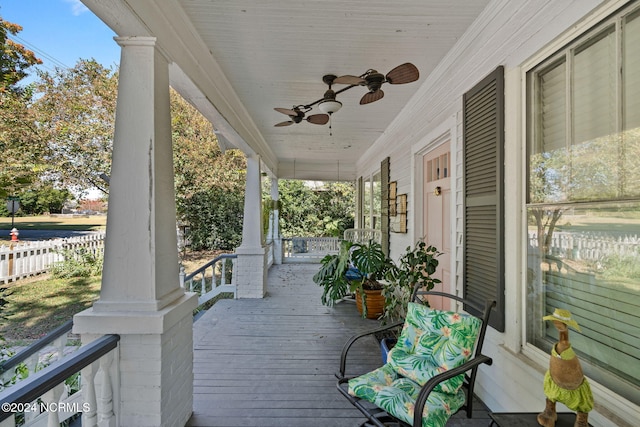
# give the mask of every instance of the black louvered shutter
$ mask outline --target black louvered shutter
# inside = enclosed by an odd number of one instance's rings
[[[503,67],[499,67],[463,96],[464,168],[464,270],[463,277],[465,298],[475,301],[482,305],[488,299],[496,299],[497,307],[491,316],[490,325],[499,331],[504,332],[504,252],[503,163],[504,141],[504,75]]]
[[[388,257],[389,254],[389,232],[390,228],[389,207],[389,191],[390,169],[390,158],[388,157],[381,162],[381,235],[382,233],[381,243],[383,251]]]

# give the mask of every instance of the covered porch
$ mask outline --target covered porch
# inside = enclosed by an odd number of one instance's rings
[[[193,413],[187,426],[249,426],[272,427],[359,426],[365,418],[337,392],[335,374],[339,368],[340,353],[343,345],[350,336],[377,327],[379,322],[360,318],[353,303],[346,301],[329,308],[320,304],[321,289],[310,279],[319,267],[316,263],[274,265],[268,272],[267,295],[261,299],[221,300],[194,323],[194,368]],[[372,337],[353,350],[359,360],[350,360],[349,366],[353,366],[353,373],[366,372],[381,365],[380,351],[376,340]],[[490,422],[487,410],[481,402],[475,401],[473,419],[468,419],[461,413],[450,419],[449,426],[486,427]]]
[[[330,376],[329,354],[359,325],[356,318],[337,329],[342,314],[318,315],[328,311],[308,292],[316,292],[306,273],[295,274],[273,254],[263,235],[261,176],[272,178],[271,198],[277,207],[279,179],[353,181],[358,187],[356,228],[381,227],[391,258],[426,237],[450,256],[441,264],[451,292],[486,294],[499,299],[495,325],[489,330],[486,347],[494,361],[493,375],[481,378],[475,390],[493,411],[538,411],[543,401],[541,387],[553,339],[541,318],[553,310],[552,290],[528,237],[530,196],[527,186],[535,177],[527,157],[570,146],[579,158],[588,158],[585,144],[595,138],[623,134],[622,120],[609,120],[638,109],[619,100],[638,99],[638,84],[623,89],[615,71],[609,80],[600,79],[597,64],[612,63],[635,83],[640,75],[636,50],[614,64],[606,52],[627,52],[619,44],[640,34],[638,3],[626,0],[519,1],[505,0],[409,0],[398,3],[350,1],[205,1],[81,0],[115,32],[121,55],[102,294],[92,309],[75,316],[74,330],[88,344],[105,335],[120,335],[114,364],[105,363],[102,376],[113,379],[113,395],[105,412],[117,425],[179,425],[234,410],[228,405],[200,406],[204,396],[220,399],[236,361],[248,372],[260,363],[282,363],[280,352],[257,357],[256,346],[242,344],[285,329],[287,316],[300,327],[313,322],[326,336],[303,335],[290,341],[315,344],[326,357],[301,359]],[[247,159],[243,234],[234,272],[239,300],[225,302],[192,326],[196,297],[179,286],[169,93],[170,85],[211,121],[223,149],[242,149]],[[578,68],[611,90],[612,107],[606,114],[589,111],[604,120],[604,131],[585,129],[585,137],[571,142],[568,131],[539,145],[535,130],[543,127],[536,102],[544,90],[544,70],[557,63],[556,52],[562,51],[570,64],[575,53],[588,52],[591,59]],[[640,416],[640,375],[637,368],[618,373],[617,351],[607,352],[589,367],[597,405],[590,419],[595,426],[635,425]],[[564,103],[575,90],[570,73],[557,71],[563,85],[549,84],[554,108],[545,119],[566,124],[574,112]],[[323,128],[314,108],[324,100],[331,101],[342,88],[350,89],[337,95],[344,108],[334,109]],[[393,84],[395,68],[408,62],[419,68],[419,78],[406,84]],[[612,37],[610,50],[592,52],[592,31]],[[621,341],[638,343],[637,310],[630,310],[628,333]],[[282,253],[282,238],[274,228],[270,235],[274,254]],[[384,94],[365,80],[373,74],[385,80]],[[588,341],[581,344],[583,350],[615,349],[613,342],[601,347]],[[613,320],[625,304],[613,302],[606,321]],[[637,346],[628,351],[628,366],[637,367]],[[633,131],[640,127],[640,115],[625,118]],[[602,97],[595,91],[585,104],[600,106]],[[637,213],[638,193],[631,193],[629,209]],[[332,75],[342,77],[343,86],[331,87]],[[585,324],[594,309],[580,308]],[[612,298],[587,297],[608,304]],[[335,395],[332,384],[319,387]],[[246,333],[255,321],[262,328]],[[638,294],[635,279],[628,288]],[[293,283],[281,278],[290,271]],[[296,300],[306,303],[298,312]],[[279,223],[276,209],[271,223]]]

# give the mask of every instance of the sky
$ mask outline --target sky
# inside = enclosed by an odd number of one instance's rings
[[[106,67],[117,67],[119,62],[120,48],[113,39],[116,34],[78,0],[0,0],[0,15],[4,20],[23,26],[23,31],[10,38],[36,53],[36,56],[43,60],[42,69],[53,73],[54,67],[73,68],[80,59],[94,59]]]

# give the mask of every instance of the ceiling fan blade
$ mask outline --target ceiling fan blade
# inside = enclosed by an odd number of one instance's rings
[[[274,110],[286,115],[291,116],[297,116],[298,114],[298,112],[292,109],[280,108],[274,108]]]
[[[396,67],[389,72],[386,76],[386,80],[391,84],[403,84],[412,82],[418,80],[419,76],[419,72],[416,66],[410,63],[405,63]]]
[[[351,75],[346,75],[338,77],[332,82],[335,84],[358,85],[362,85],[367,84],[365,80],[359,77]]]
[[[360,105],[363,105],[374,102],[384,97],[384,92],[380,89],[377,90],[373,92],[368,92],[362,97],[360,101]]]
[[[307,117],[306,120],[310,123],[319,125],[323,125],[329,122],[329,115],[325,114],[315,114]]]
[[[278,123],[273,127],[280,127],[289,126],[295,123],[293,122],[295,121],[286,121]]]

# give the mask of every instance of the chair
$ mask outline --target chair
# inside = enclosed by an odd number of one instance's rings
[[[404,322],[399,322],[351,337],[343,347],[337,386],[341,394],[367,417],[368,421],[362,425],[385,427],[388,421],[401,426],[426,427],[443,427],[449,418],[461,409],[466,410],[467,419],[472,417],[473,392],[478,366],[484,363],[491,365],[493,360],[481,352],[491,309],[496,305],[495,301],[487,301],[484,307],[457,296],[435,291],[422,292],[415,288]],[[376,370],[357,377],[345,377],[348,352],[354,343],[361,338],[402,326],[402,330],[396,345],[389,353],[386,364]],[[421,297],[430,295],[446,297],[461,303],[465,309],[471,308],[478,316],[462,312],[451,312],[432,309],[422,303]]]

